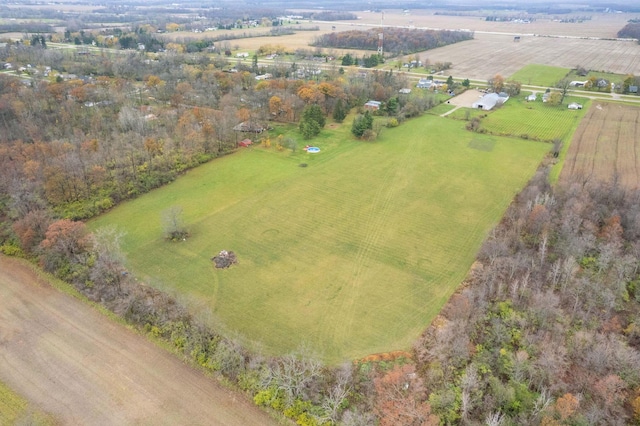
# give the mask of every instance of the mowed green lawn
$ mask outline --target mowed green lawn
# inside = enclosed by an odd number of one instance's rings
[[[571,69],[537,64],[528,64],[509,77],[508,79],[518,81],[525,85],[533,85],[551,87],[555,87],[556,83],[566,77],[571,71]]]
[[[552,141],[556,139],[560,139],[568,143],[590,104],[590,100],[585,98],[566,96],[562,104],[553,106],[547,103],[543,103],[541,99],[543,92],[538,92],[538,100],[527,103],[526,98],[531,92],[524,92],[523,94],[510,98],[504,105],[488,113],[486,118],[481,120],[481,128],[493,134],[516,136],[547,141]],[[574,101],[584,106],[582,110],[570,110],[567,105]]]
[[[434,116],[425,116],[384,131],[376,143],[354,141],[349,134],[349,123],[336,130],[326,130],[311,143],[322,148],[319,154],[280,152],[261,148],[245,149],[192,170],[170,185],[122,205],[91,223],[91,228],[114,224],[125,230],[129,267],[140,280],[182,296],[196,312],[267,354],[282,354],[308,344],[326,362],[337,362],[379,352],[408,349],[463,280],[485,236],[498,221],[514,195],[523,187],[550,146],[544,143],[480,135],[463,130],[465,123]],[[172,243],[163,240],[160,212],[175,204],[183,207],[191,237],[184,242]],[[240,263],[227,270],[216,270],[210,259],[222,249],[235,251]]]

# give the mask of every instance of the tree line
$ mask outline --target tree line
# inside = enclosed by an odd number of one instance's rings
[[[355,30],[328,33],[316,38],[311,45],[322,47],[374,50],[378,48],[379,34],[384,33],[384,51],[393,55],[408,54],[436,48],[459,42],[473,39],[473,33],[464,31],[432,30],[426,30],[399,28],[374,28],[365,31]]]
[[[601,183],[584,180],[549,187],[544,167],[511,205],[500,223],[484,243],[469,278],[416,345],[416,363],[428,392],[423,401],[444,424],[475,424],[484,420],[485,424],[604,425],[629,424],[640,420],[640,218],[640,192],[624,190],[614,183]]]

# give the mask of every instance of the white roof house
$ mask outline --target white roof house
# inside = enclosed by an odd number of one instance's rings
[[[576,110],[581,109],[582,109],[582,105],[574,102],[568,105],[568,109]]]
[[[503,94],[490,93],[485,95],[478,101],[474,103],[471,107],[484,110],[489,110],[493,109],[497,105],[501,105],[509,99],[508,95],[504,94],[504,96],[500,96]]]

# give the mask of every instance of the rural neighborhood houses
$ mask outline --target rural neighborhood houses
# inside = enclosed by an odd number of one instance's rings
[[[480,100],[473,103],[472,107],[475,108],[485,110],[489,110],[493,109],[496,105],[501,105],[506,102],[509,98],[508,94],[504,92],[498,93],[489,93],[483,96]]]

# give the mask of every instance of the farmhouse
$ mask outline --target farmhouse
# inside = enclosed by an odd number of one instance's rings
[[[537,95],[534,93],[533,93],[526,97],[527,102],[532,102],[537,100]]]
[[[364,109],[371,111],[375,111],[379,110],[381,106],[381,102],[379,101],[370,100],[364,104]]]
[[[402,88],[397,91],[401,94],[409,94],[411,93],[411,89],[409,88]]]
[[[241,52],[236,54],[236,57],[241,58],[247,58],[249,57],[249,53],[245,52]]]
[[[475,108],[485,110],[489,110],[493,109],[496,105],[500,105],[507,101],[509,97],[506,93],[502,92],[498,94],[496,93],[490,93],[485,95],[477,102],[473,103],[472,107]]]
[[[255,78],[255,80],[261,81],[259,80],[267,80],[272,78],[272,74],[270,73],[264,73],[266,74],[258,75]]]

